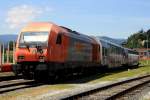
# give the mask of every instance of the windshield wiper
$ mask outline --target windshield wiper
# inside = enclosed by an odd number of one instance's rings
[[[42,55],[43,51],[42,46],[37,44],[36,46],[37,52],[41,53]]]
[[[29,44],[24,41],[24,44],[25,46],[28,50],[30,53]]]
[[[29,53],[30,52],[29,45],[27,44],[25,44],[27,49],[28,49]]]

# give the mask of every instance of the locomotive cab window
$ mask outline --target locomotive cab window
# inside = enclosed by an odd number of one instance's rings
[[[62,35],[59,33],[57,37],[56,44],[61,44],[62,42]]]

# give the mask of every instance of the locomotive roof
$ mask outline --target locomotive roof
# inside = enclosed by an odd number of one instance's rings
[[[33,22],[31,23],[30,23],[22,29],[22,32],[29,31],[50,31],[51,27],[56,24],[49,22]]]
[[[86,41],[87,42],[91,42],[95,44],[96,44],[96,40],[95,42],[94,39],[91,37],[87,35],[85,35],[76,31],[75,31],[63,26],[59,26],[64,29],[68,32],[68,33],[70,37],[76,38],[80,40]]]
[[[58,32],[58,30],[61,31],[59,30],[69,32],[69,34],[72,34],[68,36],[73,36],[74,37],[82,40],[85,39],[85,41],[89,42],[87,41],[93,41],[91,37],[90,37],[86,35],[78,33],[80,32],[73,31],[70,29],[63,26],[58,26],[55,24],[51,22],[32,22],[30,23],[22,29],[22,32],[26,32],[29,31],[27,32],[32,31],[50,31],[52,27],[55,27],[55,30],[56,28]]]

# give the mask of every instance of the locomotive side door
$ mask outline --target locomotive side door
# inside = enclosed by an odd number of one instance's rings
[[[93,63],[94,62],[98,62],[99,60],[99,53],[100,49],[99,45],[95,44],[93,44],[93,51],[92,55],[93,53],[92,58]]]
[[[50,58],[49,56],[50,60],[50,61],[55,62],[61,62],[62,60],[62,34],[60,33],[53,35],[51,37],[50,53]],[[52,40],[53,40],[53,41],[52,42]]]
[[[63,35],[60,33],[58,33],[56,40],[56,47],[55,50],[56,50],[55,54],[56,52],[55,57],[57,58],[54,58],[58,61],[62,61],[62,41]]]

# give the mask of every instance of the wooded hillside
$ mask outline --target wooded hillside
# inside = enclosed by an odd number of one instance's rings
[[[146,47],[150,48],[150,29],[147,31],[145,32],[143,29],[141,30],[136,33],[135,33],[129,37],[128,36],[127,42],[125,46],[125,47],[132,48],[148,48]]]

